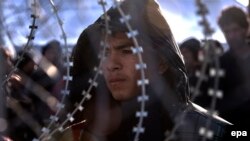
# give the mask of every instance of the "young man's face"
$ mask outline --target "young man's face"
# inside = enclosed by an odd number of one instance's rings
[[[245,44],[247,33],[247,29],[244,28],[239,26],[238,24],[234,23],[229,23],[229,24],[223,27],[222,26],[222,30],[227,41],[230,47],[230,48],[234,49],[238,49],[244,44]]]
[[[109,37],[108,41],[109,45],[109,46],[105,51],[105,58],[102,64],[102,68],[104,73],[104,77],[107,85],[112,94],[113,98],[117,100],[127,100],[133,97],[138,94],[139,88],[137,85],[137,81],[140,77],[139,73],[140,72],[135,69],[136,62],[137,64],[138,62],[137,56],[133,54],[131,50],[131,46],[133,46],[133,44],[132,40],[128,39],[126,35],[123,33],[118,33],[113,36]]]

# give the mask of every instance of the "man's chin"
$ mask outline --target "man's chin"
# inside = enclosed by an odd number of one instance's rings
[[[134,96],[128,96],[127,94],[121,93],[113,93],[112,95],[115,100],[120,101],[126,101],[132,98]]]

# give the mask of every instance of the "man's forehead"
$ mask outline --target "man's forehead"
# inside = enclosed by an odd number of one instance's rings
[[[236,23],[229,23],[223,27],[222,28],[223,30],[227,30],[238,29],[243,29],[243,27],[242,27]]]
[[[129,39],[125,33],[119,33],[121,32],[114,34],[112,34],[112,35],[108,37],[108,41],[109,47],[116,48],[121,48],[126,47],[130,45],[131,47],[133,44],[133,43],[132,39]]]

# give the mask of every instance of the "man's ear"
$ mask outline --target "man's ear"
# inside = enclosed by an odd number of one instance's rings
[[[164,59],[161,58],[160,60],[159,69],[159,73],[162,74],[166,71],[167,71],[168,67],[169,67],[167,63]]]

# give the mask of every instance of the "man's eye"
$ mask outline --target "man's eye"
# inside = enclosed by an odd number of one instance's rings
[[[132,54],[132,50],[130,49],[123,49],[122,52],[124,54]]]

